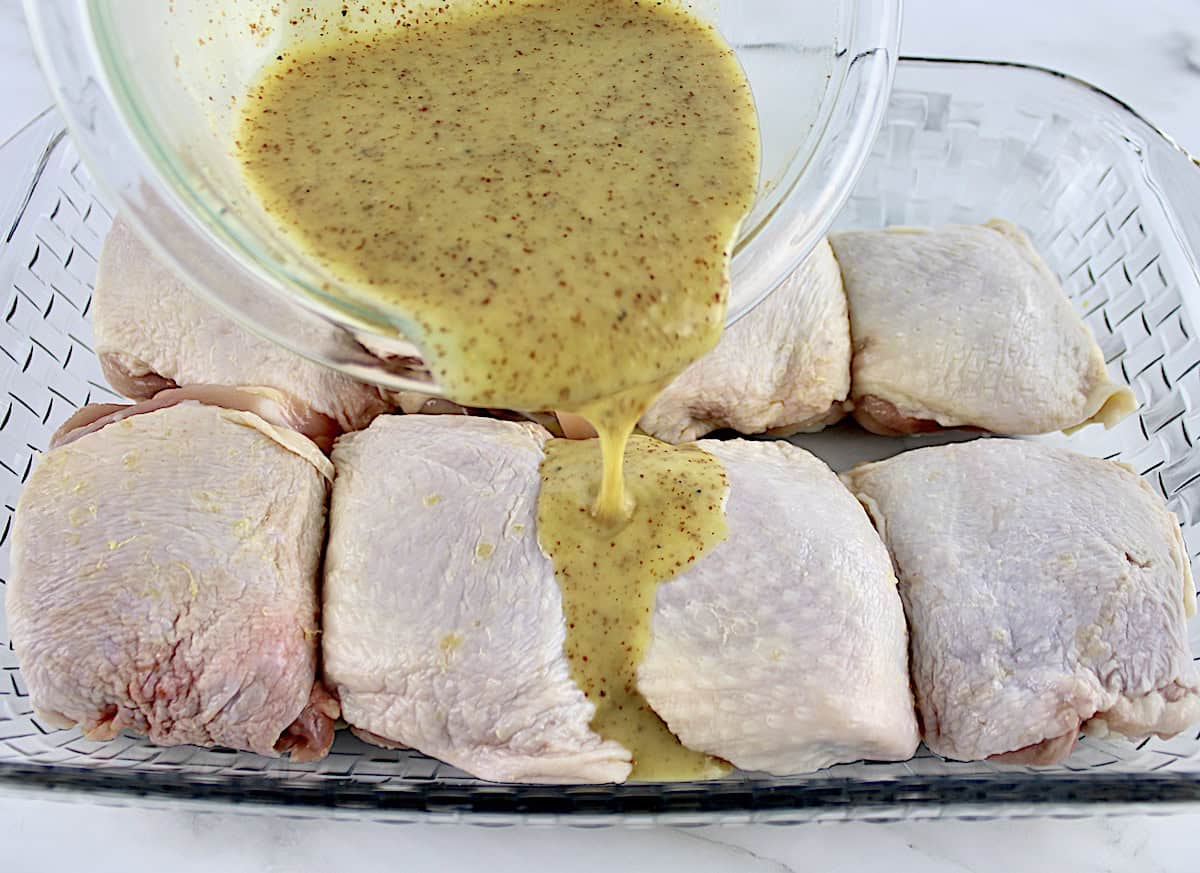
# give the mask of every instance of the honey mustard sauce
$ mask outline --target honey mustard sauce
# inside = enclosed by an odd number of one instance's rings
[[[723,762],[682,746],[637,690],[636,672],[649,643],[657,587],[700,559],[705,551],[724,539],[727,531],[723,507],[728,488],[726,475],[718,459],[695,446],[675,447],[642,435],[631,436],[625,458],[627,488],[636,507],[631,520],[614,522],[586,511],[595,494],[595,447],[587,441],[556,439],[547,443],[538,504],[538,539],[552,560],[561,590],[567,630],[565,649],[573,678],[596,707],[591,725],[601,736],[623,744],[634,755],[631,778],[647,780],[698,779],[722,774]]]
[[[446,396],[469,406],[577,412],[594,425],[599,440],[549,443],[539,504],[539,542],[553,560],[568,617],[568,651],[575,677],[597,708],[594,728],[634,752],[637,778],[691,778],[716,772],[716,762],[683,748],[637,695],[634,675],[647,641],[655,588],[724,537],[724,478],[718,461],[697,448],[674,448],[629,434],[650,402],[675,375],[717,343],[725,314],[731,245],[755,194],[760,150],[757,119],[748,83],[730,47],[683,3],[624,0],[479,0],[418,12],[398,7],[396,27],[367,34],[343,32],[296,46],[271,63],[246,102],[236,145],[248,181],[271,216],[339,283],[337,292],[398,314]]]

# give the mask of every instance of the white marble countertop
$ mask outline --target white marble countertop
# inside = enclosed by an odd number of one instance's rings
[[[144,871],[352,871],[356,873],[402,869],[525,871],[534,868],[553,870],[776,871],[877,869],[885,864],[891,871],[1038,871],[1084,870],[1191,871],[1200,867],[1200,812],[1173,817],[1139,816],[1115,819],[812,825],[794,828],[756,826],[691,829],[651,828],[630,830],[488,829],[437,825],[399,826],[349,822],[318,822],[239,814],[154,811],[49,802],[20,797],[0,797],[0,869],[20,873],[33,870]],[[1088,79],[1129,103],[1193,152],[1200,148],[1200,0],[1004,0],[908,0],[903,51],[908,54],[1017,60],[1052,67]],[[0,142],[49,102],[33,61],[16,0],[0,0]]]

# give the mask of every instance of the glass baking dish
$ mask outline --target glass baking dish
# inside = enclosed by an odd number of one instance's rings
[[[1053,439],[1090,454],[1121,459],[1149,479],[1180,518],[1189,554],[1200,572],[1200,407],[1200,277],[1195,256],[1200,239],[1200,172],[1190,157],[1126,106],[1087,84],[1050,71],[1003,63],[912,58],[901,62],[887,118],[862,177],[837,221],[839,226],[978,221],[997,215],[1017,221],[1031,233],[1095,332],[1114,376],[1132,384],[1143,406],[1111,432],[1093,428]],[[923,751],[908,763],[855,763],[792,779],[745,773],[703,783],[560,787],[486,784],[417,753],[378,749],[343,734],[326,760],[307,766],[230,751],[155,747],[133,736],[106,743],[87,742],[75,731],[50,731],[33,717],[0,609],[0,789],[37,791],[123,803],[210,802],[305,815],[460,821],[493,825],[524,820],[588,825],[664,821],[681,824],[1089,814],[1140,809],[1169,810],[1200,802],[1200,735],[1194,730],[1168,741],[1123,742],[1085,738],[1066,763],[1046,768],[946,762]],[[94,359],[87,315],[96,254],[112,216],[52,113],[0,149],[5,179],[17,180],[4,203],[0,282],[5,295],[0,333],[0,502],[0,574],[6,565],[9,519],[22,481],[56,425],[78,404],[111,398]],[[875,438],[847,426],[798,440],[840,468],[863,458],[891,455],[918,442]],[[1199,619],[1192,624],[1192,646],[1200,653]]]

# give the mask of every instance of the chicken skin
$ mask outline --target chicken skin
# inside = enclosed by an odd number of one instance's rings
[[[109,740],[124,728],[147,736],[154,744],[223,746],[272,756],[288,750],[297,761],[322,757],[331,745],[337,706],[316,680],[318,617],[317,576],[325,528],[325,504],[333,467],[309,439],[248,412],[182,400],[166,407],[83,410],[34,469],[18,503],[12,536],[11,575],[6,604],[12,639],[38,718],[58,729],[78,724],[88,739]]]
[[[842,272],[848,300],[853,344],[852,393],[855,419],[868,430],[885,435],[901,435],[957,427],[977,428],[1000,434],[1036,434],[1077,428],[1096,421],[1111,427],[1137,407],[1131,390],[1110,380],[1101,351],[1053,274],[1021,230],[1008,222],[995,220],[983,225],[840,232],[829,237]]]
[[[889,556],[864,511],[823,462],[789,443],[730,440],[697,443],[721,461],[731,482],[726,511],[729,535],[695,566],[659,587],[650,648],[638,672],[639,690],[685,745],[723,758],[742,768],[782,775],[802,773],[857,759],[904,760],[913,754],[919,742],[908,678],[907,632]]]
[[[1151,487],[1125,466],[1033,442],[993,439],[921,449],[852,470],[843,478],[867,508],[893,555],[911,633],[912,679],[926,743],[933,752],[961,761],[991,758],[1037,764],[1055,763],[1069,755],[1081,728],[1090,733],[1169,737],[1200,720],[1200,681],[1191,659],[1186,622],[1195,610],[1195,591],[1178,523]]]
[[[119,218],[114,223],[102,248],[93,300],[92,316],[98,355],[106,378],[119,393],[135,399],[149,398],[165,388],[198,384],[225,386],[259,386],[280,391],[292,405],[307,408],[311,417],[323,417],[330,433],[362,428],[376,415],[390,408],[379,390],[306,359],[244,329],[196,295],[140,241],[129,225]]]
[[[839,269],[828,242],[824,240],[785,282],[736,323],[726,329],[715,349],[687,367],[662,393],[643,416],[639,425],[650,435],[670,443],[690,442],[712,431],[727,428],[746,434],[772,433],[781,434],[818,430],[843,418],[850,385],[850,335],[846,301]]]
[[[620,782],[630,773],[630,753],[589,729],[594,708],[572,680],[563,647],[565,636],[561,595],[549,560],[538,547],[535,525],[542,446],[550,435],[538,426],[462,416],[381,416],[366,430],[340,438],[332,454],[337,473],[332,501],[324,583],[323,646],[325,678],[340,699],[345,720],[368,740],[413,747],[487,780],[518,782]]]

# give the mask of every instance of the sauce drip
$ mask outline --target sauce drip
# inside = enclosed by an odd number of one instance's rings
[[[582,407],[578,413],[596,428],[601,457],[600,472],[599,487],[593,490],[596,495],[592,512],[598,519],[609,524],[616,524],[630,516],[635,505],[635,497],[625,489],[624,462],[627,443],[637,423],[655,397],[666,387],[665,383],[656,383],[625,390],[610,397],[601,398]]]
[[[597,709],[590,725],[596,732],[625,746],[633,754],[632,778],[646,780],[713,778],[727,771],[722,761],[683,747],[636,689],[636,671],[649,643],[656,588],[699,559],[727,535],[723,506],[728,488],[725,470],[716,458],[696,446],[674,447],[640,435],[633,435],[625,455],[627,487],[635,503],[630,520],[612,523],[585,510],[596,495],[595,441],[552,440],[547,442],[538,505],[538,535],[541,546],[551,557],[562,593],[567,632],[565,650],[574,680]]]
[[[406,10],[397,28],[373,33],[338,32],[317,42],[297,45],[268,66],[245,106],[236,146],[249,183],[266,209],[348,295],[395,312],[448,397],[469,406],[581,412],[602,433],[607,487],[598,511],[609,516],[626,506],[617,469],[625,437],[659,388],[717,343],[724,320],[731,244],[755,193],[760,149],[756,113],[747,81],[729,45],[681,3],[628,0],[519,0],[507,3],[457,2],[423,12]]]

